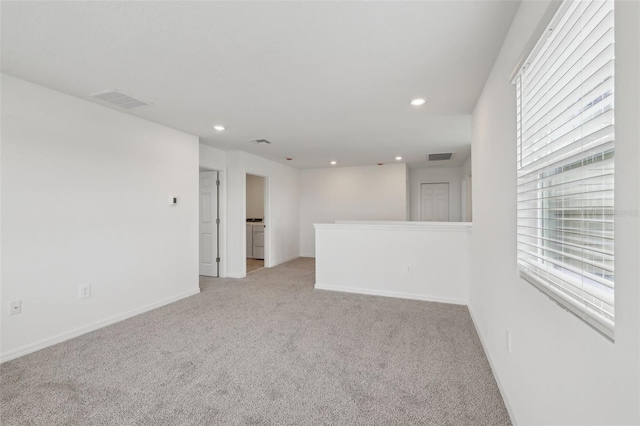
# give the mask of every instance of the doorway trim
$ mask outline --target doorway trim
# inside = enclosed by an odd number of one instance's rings
[[[271,217],[270,188],[270,180],[269,176],[247,170],[244,170],[244,184],[243,211],[244,223],[243,232],[244,234],[242,239],[244,247],[242,252],[246,254],[246,199],[247,195],[246,180],[246,175],[251,175],[264,178],[264,217],[263,222],[265,226],[264,231],[264,245],[265,249],[264,256],[264,268],[268,268],[273,266],[271,262],[271,254],[272,250],[271,243],[271,230],[272,224]],[[247,274],[245,261],[243,262],[244,276]]]

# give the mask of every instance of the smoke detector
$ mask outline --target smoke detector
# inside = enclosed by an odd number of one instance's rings
[[[269,140],[265,139],[254,139],[250,141],[253,142],[257,144],[271,144],[271,142]]]
[[[125,94],[117,90],[111,90],[92,94],[91,96],[113,105],[127,109],[132,109],[152,105],[152,104],[141,100],[131,96]]]
[[[452,157],[453,153],[438,153],[436,154],[428,154],[428,161],[441,161],[450,160]]]

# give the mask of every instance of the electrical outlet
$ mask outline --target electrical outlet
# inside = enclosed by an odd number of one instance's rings
[[[19,301],[14,301],[10,303],[10,315],[16,315],[21,313],[21,300],[17,300]]]
[[[412,265],[408,264],[407,266],[406,264],[405,271],[407,273],[412,273]]]
[[[79,288],[79,298],[87,298],[91,296],[91,288],[90,284],[84,284],[86,285],[81,285]]]
[[[511,353],[511,331],[508,329],[506,329],[506,339],[505,344],[506,342],[506,347],[507,353]]]

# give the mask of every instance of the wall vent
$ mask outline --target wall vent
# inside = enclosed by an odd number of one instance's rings
[[[93,94],[91,96],[101,100],[108,103],[127,109],[132,109],[151,105],[153,105],[149,103],[125,94],[116,90],[111,90]]]
[[[454,153],[439,153],[435,154],[429,154],[428,157],[428,161],[441,161],[450,160],[453,154]]]
[[[270,144],[272,143],[268,140],[264,139],[255,139],[250,141],[253,142],[257,144]]]

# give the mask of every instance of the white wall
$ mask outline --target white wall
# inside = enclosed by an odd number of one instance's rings
[[[264,210],[265,178],[263,177],[247,174],[246,179],[246,218],[264,218]]]
[[[472,178],[472,157],[470,157],[461,167],[461,220],[464,222],[472,222],[473,211],[472,195],[473,189]]]
[[[381,220],[404,221],[407,217],[407,176],[405,163],[380,166],[342,167],[300,170],[300,256],[315,256],[315,242],[314,223],[329,223],[339,220]]]
[[[2,149],[1,170],[2,216],[1,327],[2,359],[6,360],[72,337],[126,317],[198,292],[198,139],[192,136],[8,76],[2,75]],[[9,302],[22,299],[22,314],[9,316]],[[91,284],[92,296],[79,300],[79,285]],[[178,205],[169,207],[169,196],[178,196]]]
[[[467,304],[470,274],[469,243],[470,226],[466,224],[452,224],[416,222],[361,222],[357,223],[316,224],[316,281],[315,288],[320,289],[449,303]]]
[[[420,207],[421,203],[420,199],[421,183],[449,183],[449,208],[450,222],[458,222],[462,221],[461,210],[461,195],[462,167],[432,168],[409,169],[409,182],[410,216],[410,220],[415,221],[420,221]]]
[[[266,177],[267,188],[265,195],[269,208],[265,213],[265,244],[266,248],[265,259],[265,266],[270,267],[299,256],[299,171],[294,168],[239,151],[227,152],[227,218],[226,255],[227,277],[242,277],[246,275],[246,224],[245,220],[246,208],[246,173]]]
[[[473,117],[473,206],[471,312],[514,421],[524,425],[636,425],[640,423],[639,401],[640,275],[638,264],[640,253],[638,208],[640,117],[639,61],[640,17],[638,2],[616,1],[616,210],[632,213],[616,216],[616,340],[613,344],[568,312],[563,310],[541,293],[516,275],[516,130],[515,89],[509,82],[509,77],[531,35],[544,13],[548,3],[540,1],[523,1],[477,105]],[[512,352],[507,354],[505,342],[506,328],[512,331]]]
[[[221,171],[220,175],[221,185],[221,276],[238,278],[246,275],[246,237],[245,219],[247,214],[247,173],[266,178],[267,192],[264,196],[270,199],[271,210],[264,213],[267,226],[265,237],[267,246],[266,266],[273,266],[299,256],[299,197],[298,184],[299,174],[297,169],[239,151],[226,152],[201,144],[200,149],[200,166]]]
[[[199,147],[199,162],[200,166],[211,170],[222,171],[226,170],[226,152],[209,146],[208,145],[200,144]]]
[[[468,157],[470,158],[461,166],[461,175],[463,178],[472,174],[472,157]]]
[[[298,187],[299,173],[297,169],[239,151],[226,152],[201,144],[200,149],[200,166],[221,171],[220,175],[221,185],[221,276],[240,278],[246,275],[245,221],[247,212],[247,200],[245,195],[247,190],[247,173],[267,178],[267,190],[265,195],[271,207],[270,211],[263,212],[267,226],[265,233],[267,247],[266,266],[274,266],[299,256],[299,192]]]

